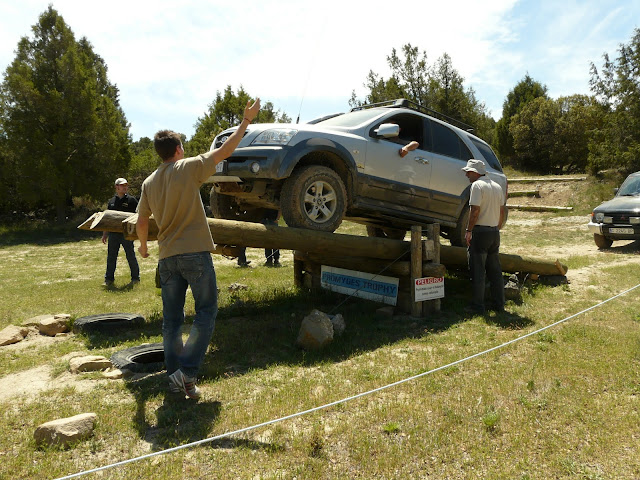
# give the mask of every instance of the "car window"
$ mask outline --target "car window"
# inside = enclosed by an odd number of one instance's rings
[[[347,113],[317,122],[316,125],[325,126],[350,127],[357,126],[380,115],[382,113],[380,109],[373,108],[371,109],[365,109]]]
[[[391,116],[379,121],[374,124],[370,130],[370,136],[376,138],[374,132],[380,125],[388,123],[398,125],[400,128],[400,132],[397,137],[387,138],[380,138],[381,141],[386,141],[405,145],[413,141],[419,142],[419,148],[424,150],[424,138],[423,117],[410,114],[404,113]]]
[[[471,158],[473,158],[471,153],[467,146],[462,141],[459,137],[456,132],[444,125],[433,121],[431,123],[432,148],[432,152],[466,161]]]
[[[629,176],[623,183],[618,192],[617,196],[633,196],[640,195],[640,176]]]
[[[502,168],[499,161],[497,157],[490,147],[485,143],[473,137],[468,137],[471,142],[476,146],[483,156],[488,165],[498,171],[502,172]]]

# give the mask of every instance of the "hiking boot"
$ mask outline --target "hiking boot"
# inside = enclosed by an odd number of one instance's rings
[[[281,265],[282,264],[278,261],[280,260],[274,260],[273,265],[275,267],[280,267]]]
[[[251,262],[252,261],[247,261],[243,262],[238,262],[238,266],[242,268],[244,268],[248,267]]]
[[[114,286],[114,280],[105,280],[103,284],[103,286],[109,288]]]
[[[178,392],[182,392],[191,399],[197,400],[201,398],[201,394],[195,383],[196,379],[185,375],[179,368],[173,374],[169,375],[170,391],[174,394],[174,389]]]

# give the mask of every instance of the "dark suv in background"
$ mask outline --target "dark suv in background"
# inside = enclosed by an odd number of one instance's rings
[[[365,224],[369,235],[402,238],[412,225],[441,224],[441,233],[455,245],[464,245],[464,233],[468,220],[469,182],[461,168],[472,158],[484,160],[488,175],[507,191],[507,179],[495,154],[487,143],[470,133],[470,127],[403,99],[355,108],[349,112],[331,116],[304,124],[252,124],[231,157],[218,165],[218,171],[207,181],[214,184],[211,193],[211,206],[214,217],[259,222],[267,209],[280,210],[287,225],[331,232],[337,229],[343,219]],[[399,155],[400,146],[416,140],[421,146],[403,157]],[[235,127],[217,135],[211,147],[216,149],[234,131]]]

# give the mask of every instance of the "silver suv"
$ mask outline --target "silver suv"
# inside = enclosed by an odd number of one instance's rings
[[[207,180],[213,184],[210,198],[213,215],[218,218],[252,221],[260,221],[269,209],[280,210],[288,226],[334,232],[344,219],[365,224],[369,235],[403,238],[410,226],[441,223],[441,233],[455,245],[464,245],[464,233],[468,220],[469,181],[461,169],[471,157],[485,161],[489,176],[507,190],[507,179],[496,156],[487,143],[470,133],[470,128],[465,125],[455,126],[455,120],[402,99],[352,109],[349,113],[325,117],[305,124],[255,124],[250,126],[232,156],[219,164],[216,173]],[[211,148],[219,147],[236,128],[223,131],[215,138]],[[420,146],[403,157],[399,155],[400,147],[416,140]]]

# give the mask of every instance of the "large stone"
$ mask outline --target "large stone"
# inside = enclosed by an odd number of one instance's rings
[[[87,372],[94,371],[104,370],[113,366],[109,360],[102,356],[83,356],[70,359],[70,369],[71,373]]]
[[[26,337],[29,331],[28,327],[10,325],[3,329],[0,333],[0,346],[3,346],[20,342]]]
[[[81,441],[91,436],[98,416],[94,413],[86,413],[70,417],[47,422],[37,427],[34,433],[34,437],[37,445],[44,446],[57,445],[67,447],[74,443]]]
[[[346,325],[343,317],[341,314],[337,314],[330,317],[331,322],[333,327],[333,331],[335,336],[341,336],[345,330],[346,329]]]
[[[24,327],[25,326],[35,326],[39,325],[42,321],[52,319],[54,318],[54,315],[50,314],[44,314],[46,315],[41,315],[29,318],[23,322]]]
[[[47,316],[39,321],[36,325],[40,333],[44,335],[51,336],[56,336],[57,334],[64,333],[69,331],[69,327],[68,322],[71,315],[65,314],[56,314],[58,315]]]
[[[296,342],[299,346],[306,350],[317,350],[322,348],[328,344],[333,340],[333,325],[329,317],[324,313],[314,309],[310,314],[303,319]]]

